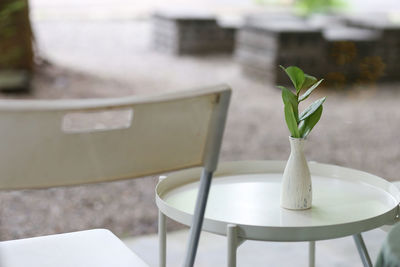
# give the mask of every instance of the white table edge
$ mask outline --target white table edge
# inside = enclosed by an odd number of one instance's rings
[[[395,221],[399,213],[399,206],[398,205],[385,213],[360,221],[342,224],[335,224],[319,226],[293,227],[279,227],[263,226],[239,224],[232,222],[219,221],[205,218],[203,224],[203,230],[220,235],[226,235],[227,227],[228,224],[234,224],[238,226],[238,236],[247,240],[257,240],[287,242],[308,241],[313,241],[338,238],[355,234],[374,229],[384,225],[389,224]],[[156,187],[156,203],[160,211],[168,217],[187,226],[191,225],[192,215],[169,206],[161,197],[165,191],[174,186],[192,182],[199,179],[185,179],[190,173],[192,177],[201,177],[193,174],[200,174],[202,168],[193,168],[188,170],[177,172],[159,182]],[[219,164],[219,167],[215,174],[215,177],[222,176],[227,173],[248,173],[250,169],[255,173],[259,173],[262,168],[268,168],[272,166],[278,167],[277,171],[281,169],[286,163],[286,161],[236,161],[232,162],[224,162]],[[334,165],[309,162],[311,172],[317,167],[333,168],[344,171],[353,171],[376,178],[376,183],[387,183],[389,190],[394,192],[398,203],[400,198],[399,190],[389,182],[381,178],[368,173],[352,169]],[[167,178],[172,176],[172,180]]]

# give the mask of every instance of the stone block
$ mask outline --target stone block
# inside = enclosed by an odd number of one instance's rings
[[[365,15],[351,16],[346,19],[346,23],[353,26],[366,29],[374,30],[380,33],[380,37],[376,42],[376,54],[381,60],[384,67],[384,73],[380,80],[385,81],[399,81],[400,77],[398,74],[398,69],[400,69],[400,24],[392,22],[388,16],[384,14],[369,14]]]
[[[346,83],[360,83],[376,82],[382,78],[384,74],[384,66],[377,50],[377,42],[380,37],[380,32],[376,30],[359,28],[345,26],[337,28],[324,30],[324,36],[327,43],[327,61],[330,62],[327,74],[329,83],[330,76],[334,77],[338,77]]]
[[[325,43],[321,32],[318,28],[310,27],[304,20],[296,19],[291,19],[285,22],[269,19],[262,20],[248,19],[248,23],[239,30],[236,42],[236,46],[235,57],[242,67],[244,73],[254,76],[260,75],[260,79],[266,76],[271,77],[274,83],[286,84],[290,82],[278,66],[281,65],[285,66],[296,65],[301,67],[307,72],[316,75],[322,75],[325,68],[325,62],[321,60],[321,55],[325,54]]]
[[[257,73],[265,76],[267,71],[272,78],[272,83],[284,83],[289,81],[277,67],[279,65],[287,66],[294,65],[301,67],[305,72],[320,77],[324,77],[334,83],[350,84],[368,82],[400,80],[398,73],[400,58],[400,25],[396,25],[380,16],[361,16],[357,17],[333,16],[316,16],[306,19],[290,16],[275,15],[270,16],[262,16],[246,17],[245,26],[241,28],[237,36],[235,56],[246,74],[251,73],[253,78]]]
[[[22,70],[3,70],[1,71],[0,72],[0,91],[14,93],[24,92],[28,92],[30,89],[30,84],[31,76],[28,71]]]
[[[187,13],[189,12],[179,13],[163,12],[165,13],[156,13],[153,17],[153,45],[155,49],[178,55],[185,54],[199,54],[225,52],[226,53],[232,53],[234,46],[236,27],[224,26],[219,25],[215,17],[209,14]]]

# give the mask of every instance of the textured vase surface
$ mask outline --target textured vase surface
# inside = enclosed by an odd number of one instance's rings
[[[284,171],[281,190],[281,205],[283,208],[295,210],[302,210],[311,208],[312,202],[312,189],[311,176],[304,152],[304,145],[306,140],[302,138],[295,138],[289,137],[291,152]]]

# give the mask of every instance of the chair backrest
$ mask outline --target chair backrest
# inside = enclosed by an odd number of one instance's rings
[[[216,87],[150,97],[129,97],[109,99],[74,100],[0,100],[0,189],[15,189],[40,188],[110,181],[144,176],[197,166],[204,166],[212,172],[216,167],[231,91],[225,84]],[[100,120],[109,119],[107,124],[119,124],[108,129]]]

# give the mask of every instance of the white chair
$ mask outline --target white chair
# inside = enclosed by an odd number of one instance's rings
[[[397,216],[397,222],[392,225],[385,225],[379,228],[388,233],[381,248],[380,252],[374,266],[379,267],[385,267],[398,266],[400,263],[400,248],[399,244],[400,230],[400,221]],[[400,181],[396,181],[392,183],[400,190]],[[368,257],[369,262],[369,266],[373,266],[371,261]]]
[[[400,266],[400,241],[399,243],[400,237],[400,223],[394,224],[390,231],[386,237],[384,241],[377,259],[375,265],[373,266],[378,267],[391,267]]]
[[[223,85],[215,87],[151,97],[128,97],[112,99],[72,100],[0,100],[0,190],[44,188],[104,182],[152,175],[197,166],[204,166],[200,189],[186,255],[185,266],[193,266],[212,174],[216,168],[231,92],[228,86]],[[102,229],[0,242],[0,267],[77,267],[144,266],[146,265],[109,231]],[[110,121],[117,124],[108,129],[98,122],[96,116],[104,119],[103,112],[124,114],[126,120],[119,119]]]
[[[393,226],[391,225],[383,225],[385,226],[380,227],[380,229],[386,232],[392,231],[391,230]],[[400,181],[394,181],[396,182],[392,182],[400,191]],[[398,221],[399,223],[399,220]]]

